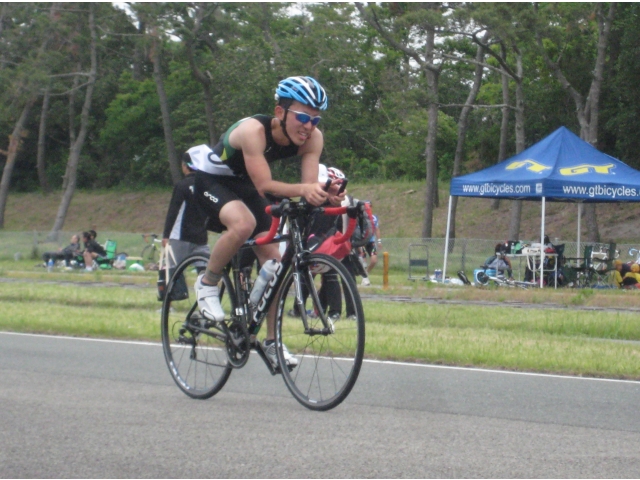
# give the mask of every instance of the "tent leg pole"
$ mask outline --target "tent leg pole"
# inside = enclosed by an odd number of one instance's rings
[[[450,194],[449,200],[447,222],[446,231],[445,235],[444,256],[442,277],[443,285],[446,277],[446,273],[448,254],[449,234],[450,230],[451,214],[452,210],[452,197]]]
[[[546,206],[546,199],[543,195],[542,200],[542,206],[541,204],[542,211],[541,234],[541,240],[540,245],[541,243],[540,254],[541,258],[540,265],[540,288],[543,288],[543,282],[544,260],[544,244],[545,228]]]

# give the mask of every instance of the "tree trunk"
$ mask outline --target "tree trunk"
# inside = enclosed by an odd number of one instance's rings
[[[36,97],[31,97],[26,103],[15,125],[9,141],[9,145],[6,153],[7,157],[0,182],[0,229],[4,229],[4,217],[11,179],[17,156],[23,131],[30,111],[36,100]]]
[[[70,155],[72,146],[76,143],[75,118],[76,114],[75,109],[75,98],[80,79],[80,76],[75,76],[73,80],[71,91],[69,93],[68,114]],[[68,161],[65,169],[65,173],[63,177],[62,188],[63,191],[67,189],[68,183],[70,176],[70,162]],[[81,71],[83,66],[79,63],[77,66],[77,71]]]
[[[70,148],[70,152],[66,170],[65,186],[63,194],[49,238],[56,239],[64,224],[69,207],[76,188],[77,172],[81,153],[88,131],[92,98],[97,76],[97,39],[94,14],[94,4],[88,4],[89,10],[89,24],[91,36],[90,48],[91,68],[89,75],[89,80],[86,88],[85,97],[80,120],[80,129],[78,134]]]
[[[508,132],[510,111],[509,104],[510,100],[509,87],[509,75],[504,71],[501,76],[502,84],[502,94],[503,106],[501,110],[502,116],[501,120],[499,149],[497,163],[499,163],[506,159],[507,151]],[[500,199],[498,198],[492,200],[491,208],[494,210],[498,210],[500,205]],[[506,53],[505,51],[503,56],[506,57]]]
[[[50,187],[47,180],[45,165],[45,148],[46,126],[50,100],[50,92],[48,87],[47,87],[44,94],[40,119],[37,150],[37,171],[40,184],[42,190],[45,195],[50,192]]]
[[[453,167],[452,178],[460,175],[460,165],[462,161],[465,140],[468,127],[468,119],[480,88],[484,69],[482,65],[485,56],[483,46],[477,45],[476,64],[474,75],[474,80],[464,106],[461,111],[458,122],[457,142]],[[458,197],[452,197],[451,216],[449,236],[452,240],[456,238],[455,229],[455,225]],[[488,32],[483,40],[486,41]]]
[[[438,82],[439,72],[429,68],[425,68],[429,100],[428,113],[428,129],[425,152],[426,162],[425,210],[424,222],[422,232],[422,238],[431,238],[432,234],[434,204],[437,192],[437,168],[436,145],[438,118]],[[428,64],[433,65],[433,59],[435,39],[435,31],[432,27],[427,29],[428,34],[425,49],[425,56]]]
[[[162,76],[160,46],[160,40],[156,31],[153,38],[152,59],[154,70],[153,74],[157,89],[161,109],[164,133],[172,181],[175,186],[181,179],[181,171],[176,152],[172,131],[168,101]]]
[[[525,148],[525,132],[524,127],[525,123],[524,112],[524,96],[522,84],[523,74],[522,54],[518,50],[516,53],[516,66],[517,70],[516,79],[516,98],[515,121],[516,147],[516,154],[522,152]],[[522,200],[516,200],[512,202],[511,214],[511,218],[509,230],[509,240],[517,240],[520,236],[522,205]]]
[[[136,41],[133,54],[133,63],[132,76],[135,81],[140,81],[144,80],[144,61],[145,57],[143,41]],[[140,36],[140,38],[144,38],[146,31],[145,21],[139,20],[138,23],[138,33]]]

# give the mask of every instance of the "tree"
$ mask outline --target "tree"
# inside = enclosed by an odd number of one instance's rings
[[[3,72],[10,75],[14,79],[11,91],[16,95],[17,103],[22,105],[21,112],[16,121],[12,132],[9,138],[9,145],[5,153],[6,159],[0,183],[0,228],[4,228],[4,215],[12,176],[26,123],[30,112],[38,97],[38,90],[43,77],[43,61],[48,43],[51,37],[51,33],[48,28],[47,16],[41,15],[29,18],[29,7],[18,7],[12,11],[3,5],[0,15],[0,25],[3,25],[6,18],[13,14],[15,19],[14,28],[2,44],[2,51],[3,65],[13,56],[18,62],[23,56],[28,58],[28,50],[39,44],[36,54],[33,59],[28,59],[19,63],[11,61],[19,67]],[[48,20],[53,19],[55,3],[49,9]]]
[[[543,6],[542,9],[536,4],[534,8],[539,20],[535,24],[536,41],[546,65],[574,101],[576,113],[580,127],[580,137],[597,148],[598,144],[599,112],[599,104],[610,34],[617,7],[617,3],[611,2],[605,15],[605,5],[601,3],[580,5],[576,7],[572,5],[565,10],[561,4]],[[587,228],[588,240],[594,242],[600,241],[595,204],[586,204],[584,211]],[[573,80],[564,71],[566,62],[571,66],[575,60],[574,56],[586,57],[589,64],[589,73],[583,71],[584,77],[575,76],[579,69],[572,68]],[[558,24],[554,20],[560,20],[563,28],[554,27]],[[589,89],[586,94],[580,92],[580,87]],[[595,55],[590,54],[593,47],[595,42]],[[584,78],[591,79],[590,85],[585,82]],[[574,28],[566,29],[565,24]],[[570,58],[565,60],[568,52]]]
[[[80,117],[80,129],[76,135],[72,124],[70,131],[71,144],[65,177],[63,194],[50,235],[51,238],[57,238],[58,232],[62,229],[76,186],[77,174],[80,157],[88,131],[93,93],[97,77],[97,39],[95,13],[96,4],[87,4],[88,9],[89,49],[90,69],[86,74],[80,73],[74,77],[77,81],[80,75],[89,77],[85,87],[85,95]],[[73,118],[73,110],[69,118]],[[72,99],[75,91],[70,94]]]
[[[443,67],[443,62],[436,62],[436,34],[446,22],[443,13],[447,9],[444,4],[391,4],[384,12],[374,5],[365,6],[357,1],[356,5],[362,16],[380,35],[392,47],[402,52],[417,64],[427,83],[428,103],[428,130],[425,149],[426,169],[425,210],[422,237],[429,238],[432,234],[433,212],[436,203],[437,189],[437,171],[436,144],[438,121],[438,80]],[[416,40],[421,42],[421,49],[412,48],[411,43]],[[414,39],[408,33],[413,30],[417,31]],[[386,18],[380,17],[383,12]]]

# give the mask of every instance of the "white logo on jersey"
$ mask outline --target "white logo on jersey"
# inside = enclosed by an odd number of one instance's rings
[[[208,198],[215,203],[218,203],[219,201],[219,199],[208,192],[206,192],[205,191],[204,196]]]

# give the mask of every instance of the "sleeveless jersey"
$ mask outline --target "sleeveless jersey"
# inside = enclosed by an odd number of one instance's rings
[[[257,115],[240,120],[232,125],[221,138],[217,145],[212,149],[205,144],[192,147],[187,151],[191,157],[193,165],[199,170],[213,175],[232,176],[242,178],[249,178],[242,150],[233,148],[229,142],[230,133],[243,122],[251,118],[257,120],[264,126],[266,141],[264,156],[269,164],[277,160],[293,157],[298,154],[298,146],[292,144],[285,146],[278,145],[273,138],[271,128],[271,121],[273,117],[265,115]]]

